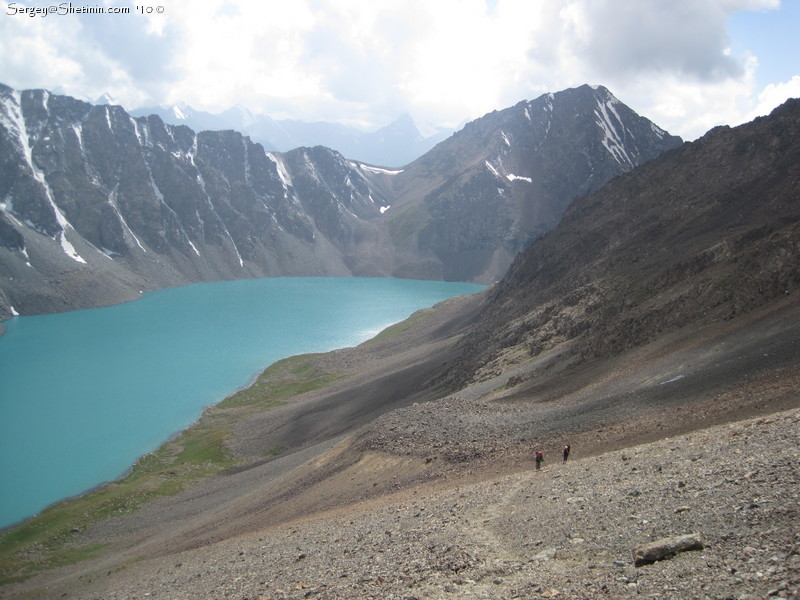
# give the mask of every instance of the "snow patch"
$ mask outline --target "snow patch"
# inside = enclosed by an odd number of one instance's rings
[[[225,230],[228,236],[235,251],[240,267],[240,268],[244,268],[244,263],[242,258],[234,241],[230,233],[227,229],[227,227],[226,226]]]
[[[663,138],[666,134],[666,132],[655,124],[651,122],[650,125],[652,130],[659,138]]]
[[[164,195],[158,187],[153,177],[151,172],[149,172],[149,179],[151,186],[153,192],[156,197],[161,203],[166,204]]]
[[[288,172],[285,167],[284,163],[280,159],[270,152],[266,152],[267,157],[275,163],[276,165],[278,175],[282,182],[285,190],[287,190],[292,184],[291,178]]]
[[[501,130],[501,136],[505,144],[509,147],[511,147],[511,144],[505,132]]]
[[[250,177],[251,173],[249,157],[247,142],[247,138],[242,137],[243,150],[244,154],[244,173],[245,181],[249,186],[250,182]]]
[[[376,167],[369,166],[364,164],[356,163],[350,163],[355,167],[362,169],[369,172],[382,174],[395,175],[403,172],[403,169],[394,170]]]
[[[496,168],[487,160],[485,160],[485,164],[488,169],[498,178],[501,178],[501,176]]]
[[[113,128],[111,119],[110,114],[110,109],[107,105],[105,108],[105,114],[106,120],[109,130],[113,132]]]
[[[383,214],[388,211],[391,207],[390,205],[385,205],[387,206],[381,206],[379,210],[380,210],[381,214]]]
[[[598,102],[595,112],[597,119],[597,123],[604,132],[604,138],[601,142],[607,150],[620,165],[633,168],[634,164],[625,149],[623,140],[613,123],[608,113],[610,107],[619,124],[623,125],[615,110],[604,102]]]
[[[58,240],[64,253],[69,257],[79,263],[87,264],[87,262],[76,250],[66,237],[66,232],[63,230],[59,233]],[[60,215],[59,210],[56,214]],[[63,215],[61,215],[61,219],[63,219]]]
[[[132,117],[129,117],[133,126],[135,133],[141,147],[149,146],[149,130],[146,124],[143,124],[141,130],[140,129],[138,121]]]
[[[61,229],[56,238],[65,254],[77,262],[86,264],[86,260],[78,253],[66,237],[65,230],[73,227],[69,223],[56,204],[50,187],[43,173],[34,163],[32,157],[32,150],[26,126],[20,109],[21,101],[21,94],[15,90],[11,98],[5,99],[6,110],[16,131],[18,140],[24,157],[35,179],[42,185],[47,199],[54,213],[57,222]],[[42,99],[46,106],[46,96]]]
[[[109,204],[111,205],[120,221],[130,235],[142,251],[146,253],[146,249],[127,223],[120,211],[117,205],[116,199],[117,187],[115,186],[109,194],[108,199]]]
[[[84,149],[82,137],[82,124],[73,123],[71,126],[74,132],[78,142],[81,153],[83,153]]]
[[[521,180],[526,182],[531,183],[533,182],[532,178],[523,176],[520,176],[512,174],[507,174],[506,176],[509,181]]]

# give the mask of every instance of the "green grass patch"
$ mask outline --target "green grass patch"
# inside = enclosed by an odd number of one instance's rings
[[[219,409],[242,408],[265,410],[282,405],[289,398],[315,390],[322,389],[347,376],[344,372],[332,373],[323,371],[319,366],[319,359],[324,354],[305,354],[291,357],[278,361],[263,371],[252,385],[233,394],[218,405]]]
[[[286,448],[282,445],[276,445],[268,450],[268,451],[264,453],[263,457],[269,457],[276,456],[282,453]]]
[[[432,317],[436,307],[432,308],[422,309],[415,312],[406,319],[388,327],[375,336],[363,343],[367,346],[393,340],[416,327],[425,323]]]
[[[38,572],[59,566],[69,565],[95,556],[102,550],[101,546],[76,544],[76,535],[82,530],[101,520],[130,513],[146,502],[160,496],[171,495],[185,488],[190,482],[231,467],[235,462],[225,442],[232,433],[228,424],[206,424],[201,421],[161,447],[156,451],[141,458],[127,476],[78,497],[61,502],[45,510],[39,515],[0,535],[0,584],[23,580]]]
[[[425,217],[421,213],[421,209],[412,209],[396,213],[389,212],[389,217],[387,220],[387,225],[390,236],[396,247],[403,249],[410,249],[415,235],[420,229]]]

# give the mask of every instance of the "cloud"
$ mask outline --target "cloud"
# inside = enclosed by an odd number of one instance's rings
[[[643,2],[636,0],[602,0],[582,3],[577,14],[582,21],[583,39],[579,40],[587,63],[603,76],[618,78],[663,72],[677,73],[700,81],[718,81],[743,76],[743,66],[726,52],[730,45],[726,30],[726,22],[732,3],[722,2],[683,0],[671,0],[667,2]]]
[[[766,115],[788,98],[800,98],[800,75],[795,75],[790,81],[769,85],[758,95],[758,104],[752,112],[748,120],[760,115]]]
[[[202,110],[221,111],[236,103],[276,117],[343,121],[377,127],[408,111],[421,120],[452,125],[548,92],[586,83],[605,84],[623,101],[669,130],[691,139],[725,119],[733,123],[795,88],[791,81],[762,91],[755,88],[757,56],[731,53],[727,27],[729,17],[738,11],[776,9],[778,0],[653,0],[436,0],[196,0],[190,4],[176,0],[157,0],[164,10],[158,14],[56,16],[0,19],[0,80],[16,87],[50,87],[90,99],[108,91],[129,108],[182,101]],[[121,0],[105,0],[110,5],[133,6]]]

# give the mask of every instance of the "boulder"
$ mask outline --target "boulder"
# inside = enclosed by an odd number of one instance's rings
[[[638,567],[644,565],[649,564],[672,557],[681,552],[696,550],[701,550],[705,548],[705,544],[700,534],[696,533],[690,534],[663,538],[659,540],[640,545],[634,548],[634,566]]]

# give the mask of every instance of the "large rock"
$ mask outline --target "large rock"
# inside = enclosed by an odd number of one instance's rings
[[[634,550],[634,565],[638,567],[673,557],[677,554],[683,552],[697,550],[701,550],[705,548],[705,544],[702,537],[699,533],[694,533],[685,535],[663,538],[659,540],[637,546]]]

